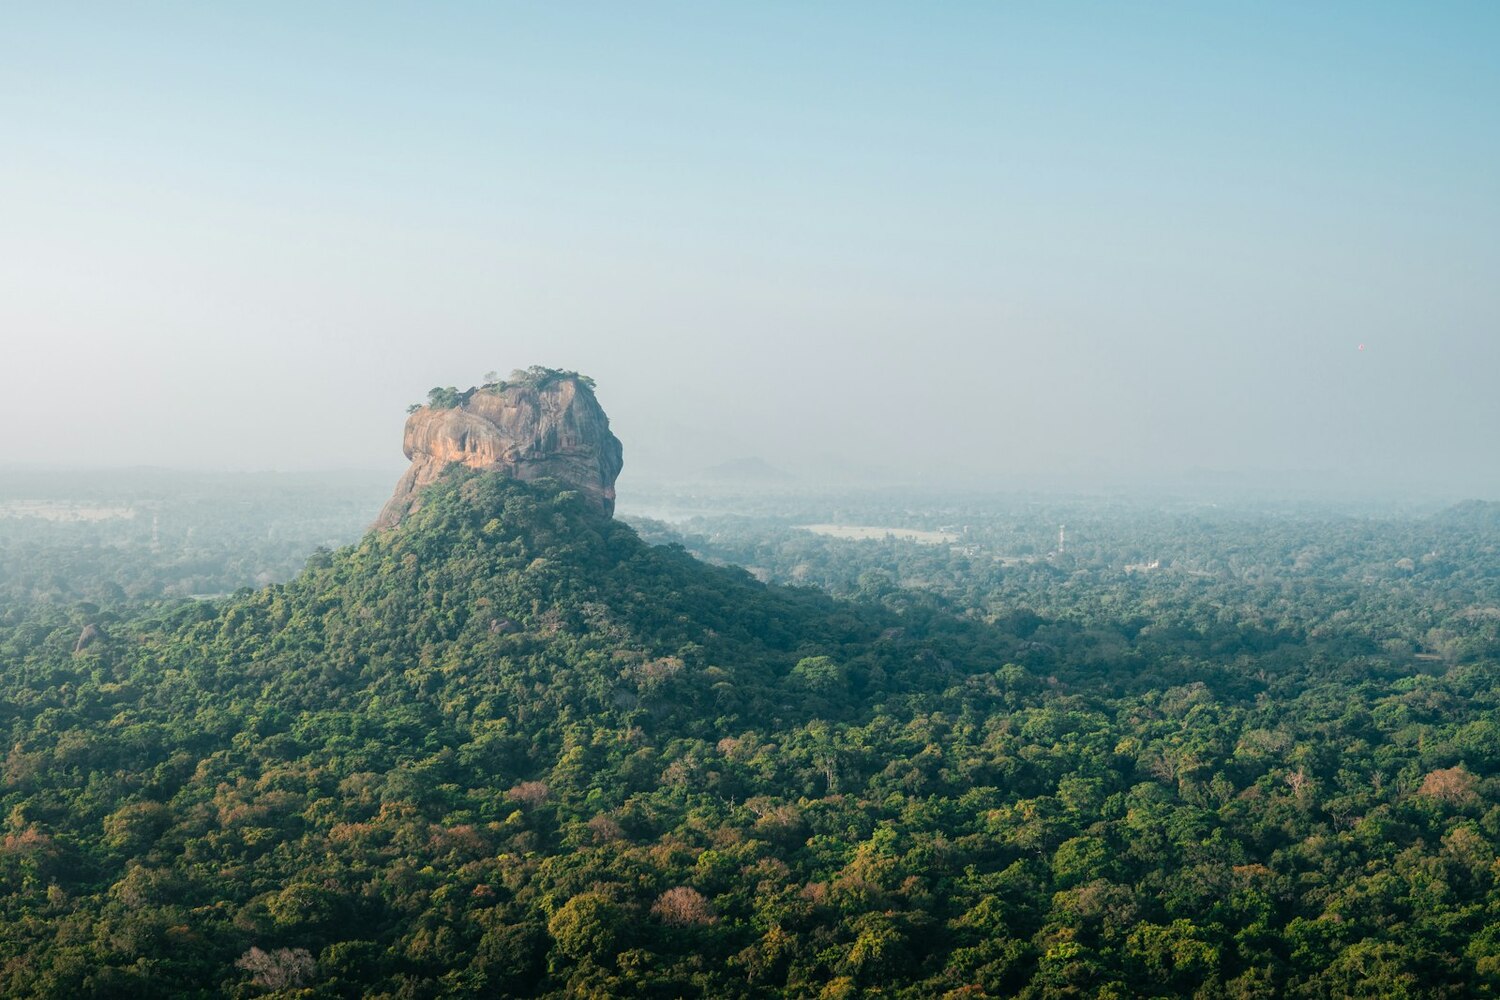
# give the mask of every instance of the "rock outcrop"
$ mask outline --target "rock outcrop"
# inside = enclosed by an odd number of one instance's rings
[[[380,529],[393,527],[421,505],[421,491],[454,465],[504,473],[522,481],[551,478],[583,494],[608,514],[614,513],[614,484],[623,464],[621,442],[610,432],[608,419],[593,394],[590,381],[573,373],[533,369],[508,381],[480,387],[461,393],[435,390],[432,404],[415,409],[405,425],[404,452],[412,462],[374,525]]]

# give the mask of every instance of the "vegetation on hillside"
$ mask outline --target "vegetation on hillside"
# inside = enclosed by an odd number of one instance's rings
[[[565,380],[577,382],[592,390],[597,387],[595,380],[575,371],[536,366],[524,369],[514,369],[508,379],[501,380],[495,372],[487,373],[484,384],[460,391],[454,386],[431,388],[428,393],[426,406],[432,409],[452,409],[463,405],[478,391],[500,392],[508,388],[520,386],[540,390],[556,382]],[[424,404],[417,403],[409,406],[407,412],[412,413],[422,408]]]
[[[77,610],[46,603],[0,613],[0,719],[8,747],[0,776],[0,994],[51,996],[710,996],[714,997],[1485,996],[1499,988],[1500,648],[1482,626],[1436,656],[1387,640],[1357,616],[1295,613],[1306,592],[1223,586],[1176,598],[1139,575],[1105,589],[1063,572],[1023,610],[868,574],[852,603],[813,590],[761,585],[741,569],[704,565],[678,546],[651,546],[570,494],[468,472],[447,478],[403,527],[314,558],[298,579],[218,603],[157,604],[113,621],[84,643]]]

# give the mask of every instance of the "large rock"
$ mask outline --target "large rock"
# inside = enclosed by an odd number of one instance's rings
[[[572,374],[550,374],[544,377],[477,388],[457,397],[455,406],[428,405],[415,409],[405,425],[404,452],[412,462],[376,521],[375,528],[390,528],[421,505],[420,491],[456,464],[482,470],[499,471],[526,482],[550,477],[582,493],[608,514],[613,514],[615,495],[614,484],[622,466],[622,445],[609,429],[609,422],[587,382]]]

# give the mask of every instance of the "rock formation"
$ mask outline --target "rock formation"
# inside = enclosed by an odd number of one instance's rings
[[[622,445],[609,429],[609,421],[592,392],[590,381],[572,373],[535,368],[512,375],[512,379],[461,392],[435,389],[429,405],[416,408],[406,422],[403,451],[412,462],[376,521],[375,528],[391,528],[421,505],[421,490],[439,478],[452,465],[459,464],[480,470],[499,471],[524,482],[550,478],[582,493],[608,514],[614,513],[614,484],[622,466]]]

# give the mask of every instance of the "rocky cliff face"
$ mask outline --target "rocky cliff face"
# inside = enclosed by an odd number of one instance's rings
[[[375,524],[376,528],[390,528],[421,505],[420,491],[455,463],[486,471],[500,471],[525,482],[549,477],[576,489],[612,516],[615,496],[614,484],[623,464],[621,442],[610,432],[608,419],[587,383],[574,375],[563,375],[522,382],[483,387],[458,395],[454,407],[424,406],[412,413],[405,426],[404,452],[412,462]]]

